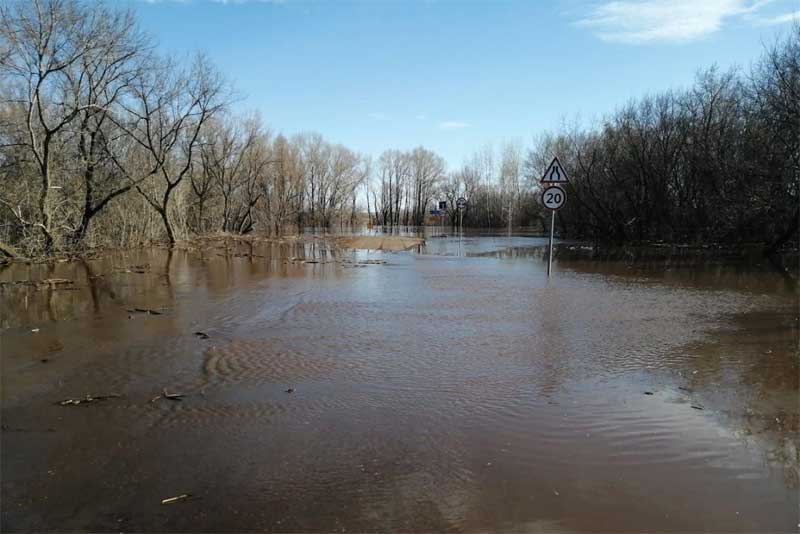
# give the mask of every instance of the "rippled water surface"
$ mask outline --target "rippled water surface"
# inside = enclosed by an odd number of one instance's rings
[[[577,245],[562,245],[548,281],[542,238],[475,236],[466,238],[432,237],[418,250],[400,253],[338,251],[321,238],[303,242],[216,243],[186,250],[149,249],[51,265],[15,265],[2,271],[2,526],[5,530],[186,531],[302,530],[477,531],[790,531],[798,529],[798,296],[790,281],[764,266],[691,258],[594,260]],[[66,407],[59,400],[119,394],[115,397]],[[185,494],[191,497],[166,505],[162,499]],[[164,392],[184,395],[180,400],[163,398]]]

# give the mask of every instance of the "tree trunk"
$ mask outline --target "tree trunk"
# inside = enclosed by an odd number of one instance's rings
[[[166,209],[159,209],[158,212],[162,219],[167,236],[168,241],[170,245],[175,244],[175,239],[173,230],[170,222],[168,216]]]
[[[49,256],[52,252],[54,247],[54,240],[49,230],[51,223],[51,218],[48,210],[47,203],[50,185],[49,168],[46,164],[42,166],[42,189],[39,196],[38,206],[42,217],[42,221],[40,228],[44,241],[44,254]],[[46,155],[47,148],[44,150]]]
[[[15,248],[0,241],[0,253],[8,257],[15,258],[20,258],[21,256]]]
[[[784,244],[798,231],[798,226],[800,223],[800,208],[796,209],[792,218],[785,231],[775,240],[766,247],[764,251],[764,256],[769,256],[773,254]]]

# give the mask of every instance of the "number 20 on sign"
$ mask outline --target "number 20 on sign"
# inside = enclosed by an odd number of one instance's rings
[[[554,210],[558,210],[565,204],[566,196],[564,190],[556,186],[552,186],[547,188],[546,188],[542,194],[542,202],[547,209]]]

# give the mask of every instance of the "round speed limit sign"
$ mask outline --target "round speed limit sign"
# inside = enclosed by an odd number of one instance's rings
[[[560,187],[552,186],[545,189],[542,194],[542,201],[545,207],[551,210],[558,210],[566,203],[566,193]]]

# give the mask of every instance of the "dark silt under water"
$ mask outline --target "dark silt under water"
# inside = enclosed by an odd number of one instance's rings
[[[592,259],[579,245],[561,245],[548,281],[543,238],[476,236],[465,238],[431,238],[420,250],[398,253],[335,251],[323,240],[217,244],[192,250],[147,249],[49,265],[13,265],[2,272],[2,531],[488,531],[796,531],[798,527],[798,294],[787,280],[765,266],[686,258],[648,261]],[[88,396],[118,396],[64,407],[59,402]],[[162,499],[190,495],[165,505]]]

